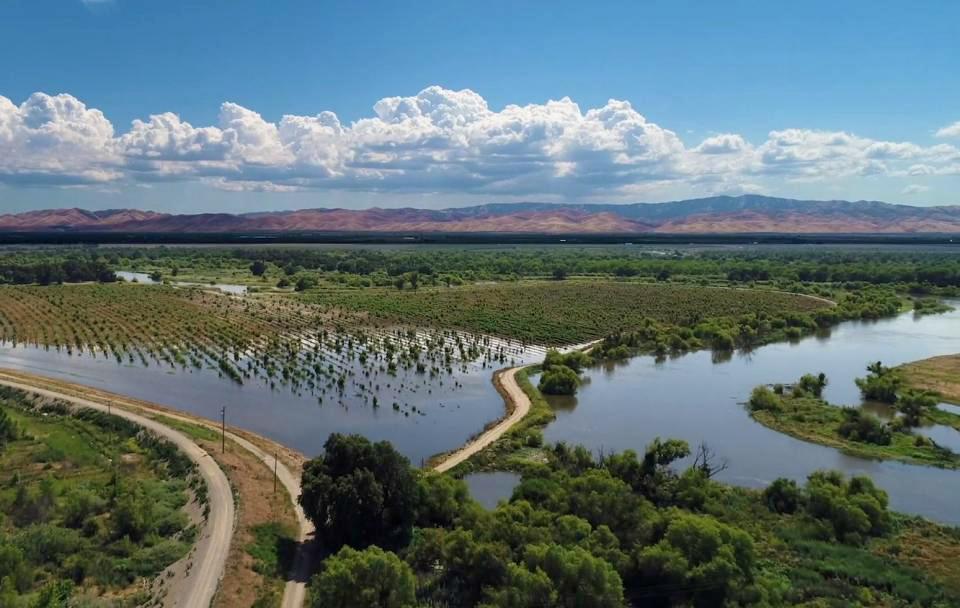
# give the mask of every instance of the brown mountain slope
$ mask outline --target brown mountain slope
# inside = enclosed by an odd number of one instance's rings
[[[739,197],[718,197],[652,204],[583,204],[555,205],[540,203],[495,204],[437,210],[372,208],[363,210],[318,209],[240,214],[217,213],[176,215],[134,210],[88,211],[77,209],[62,209],[0,215],[0,231],[23,232],[75,231],[84,232],[177,233],[335,232],[450,233],[482,232],[567,234],[710,233],[941,233],[960,234],[960,207],[917,207],[869,201],[801,201],[748,195]]]

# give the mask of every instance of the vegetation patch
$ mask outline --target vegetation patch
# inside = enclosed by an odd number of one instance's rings
[[[957,565],[944,559],[937,573],[919,570],[918,561],[939,548],[955,551],[950,529],[895,515],[888,510],[886,493],[864,477],[845,478],[837,472],[814,472],[803,485],[781,478],[762,492],[729,487],[711,480],[716,470],[708,456],[682,472],[672,466],[691,452],[685,441],[657,440],[641,455],[629,451],[596,459],[587,449],[559,444],[545,450],[542,464],[528,467],[509,501],[488,512],[470,499],[464,482],[446,476],[416,471],[386,443],[372,444],[359,437],[332,436],[323,455],[305,467],[305,507],[320,529],[328,550],[320,572],[314,579],[311,606],[406,606],[419,605],[610,608],[641,604],[660,606],[948,606],[960,600],[948,578],[957,574]],[[336,508],[345,492],[364,507],[364,516]],[[910,557],[898,549],[906,539],[919,545]],[[343,534],[340,530],[359,524],[363,534]]]
[[[203,485],[191,462],[171,444],[152,435],[127,420],[92,410],[79,409],[74,415],[64,404],[36,399],[9,388],[0,390],[0,433],[5,439],[0,446],[0,606],[62,605],[30,603],[34,597],[66,598],[77,595],[107,595],[120,602],[139,596],[142,580],[150,580],[187,554],[197,532],[184,511],[192,489]]]
[[[732,290],[670,285],[650,285],[630,282],[569,280],[565,281],[530,281],[517,283],[411,290],[319,290],[302,296],[304,300],[326,307],[365,312],[388,321],[436,327],[446,327],[518,339],[528,343],[553,345],[580,343],[643,325],[648,319],[676,325],[695,325],[698,319],[716,317],[735,317],[743,314],[795,312],[810,312],[829,307],[827,303],[802,296],[757,290],[747,292]]]
[[[899,367],[898,370],[907,386],[936,393],[945,401],[960,404],[960,354],[956,354],[930,358],[920,361],[909,363]]]
[[[960,467],[960,456],[919,433],[913,428],[931,413],[936,402],[923,393],[906,392],[898,398],[901,415],[888,423],[857,407],[838,407],[820,399],[819,392],[808,387],[811,380],[821,380],[821,389],[826,377],[807,375],[792,388],[780,385],[755,387],[747,404],[751,417],[768,427],[803,440],[837,448],[856,456],[878,459],[891,459],[916,464],[953,468]],[[877,384],[866,380],[860,384],[865,388]]]

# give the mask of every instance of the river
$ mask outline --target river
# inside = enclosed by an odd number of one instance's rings
[[[838,469],[848,474],[867,474],[889,493],[893,509],[960,525],[960,472],[887,461],[874,461],[848,456],[837,450],[795,439],[767,428],[752,420],[743,406],[753,387],[760,384],[791,383],[805,373],[826,373],[829,383],[823,397],[832,403],[854,405],[862,401],[853,379],[864,376],[867,363],[879,360],[890,366],[934,356],[960,352],[960,309],[945,314],[915,317],[912,312],[874,322],[846,322],[834,328],[829,336],[809,337],[793,343],[770,344],[722,361],[706,350],[664,360],[646,356],[587,370],[588,379],[575,397],[550,398],[558,417],[545,431],[545,440],[584,445],[599,453],[632,449],[642,453],[644,446],[657,437],[685,439],[693,447],[704,441],[730,466],[718,479],[747,487],[763,487],[779,476],[802,480],[816,469]],[[919,430],[954,448],[960,433],[949,427]]]

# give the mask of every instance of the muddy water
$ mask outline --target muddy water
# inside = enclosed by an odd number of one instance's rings
[[[823,468],[839,469],[849,474],[867,474],[889,492],[892,506],[897,510],[919,514],[944,522],[960,525],[960,472],[888,462],[878,462],[847,456],[837,450],[803,442],[766,428],[750,419],[743,405],[755,385],[795,381],[801,374],[824,372],[830,380],[824,398],[836,404],[860,404],[860,397],[854,378],[865,375],[867,362],[880,360],[888,366],[933,356],[960,352],[960,310],[944,314],[917,318],[911,313],[878,322],[847,322],[834,329],[829,336],[811,337],[795,343],[771,344],[720,362],[710,352],[700,352],[662,361],[649,357],[637,357],[627,362],[588,370],[588,381],[574,398],[551,399],[558,419],[545,430],[545,440],[582,444],[596,451],[642,450],[654,437],[681,438],[694,446],[704,441],[730,465],[721,475],[721,480],[750,487],[763,487],[778,476],[802,480],[812,471]],[[951,428],[920,429],[945,445],[960,448],[960,433]]]

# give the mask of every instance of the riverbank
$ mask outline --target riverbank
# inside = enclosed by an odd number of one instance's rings
[[[493,375],[493,383],[505,404],[505,416],[489,425],[482,433],[457,450],[433,457],[428,463],[428,467],[438,472],[446,472],[456,468],[459,475],[481,470],[508,470],[524,463],[543,461],[539,453],[543,443],[541,430],[555,418],[549,405],[538,390],[530,383],[529,376],[540,371],[539,363],[500,370]],[[587,352],[602,340],[593,341],[558,349],[563,353],[578,351]]]
[[[297,545],[290,576],[283,576],[287,581],[283,589],[282,608],[300,608],[304,603],[307,580],[311,571],[310,551],[305,547],[314,531],[296,501],[300,493],[300,471],[305,458],[300,454],[281,445],[247,431],[228,427],[225,437],[228,450],[219,455],[220,426],[210,421],[151,403],[76,384],[11,370],[0,369],[0,383],[119,415],[139,418],[178,435],[203,454],[202,459],[206,467],[212,466],[219,471],[215,459],[235,477],[234,485],[247,516],[241,515],[238,539],[245,541],[244,546],[231,546],[230,541],[217,543],[224,559],[219,572],[231,572],[250,582],[249,572],[253,572],[256,565],[249,554],[247,541],[252,542],[259,536],[261,540],[274,532],[265,527],[275,519],[279,524],[285,519],[294,526]],[[223,592],[217,595],[215,606],[236,605],[236,601],[252,591],[244,587],[243,581],[223,584]],[[282,507],[275,502],[273,491],[273,469],[288,504]],[[219,522],[227,522],[232,536],[235,516],[233,510],[228,517],[216,516]],[[230,485],[225,478],[226,494],[234,505]],[[214,597],[211,593],[200,606],[207,608]],[[188,585],[187,591],[193,603],[193,585]],[[289,518],[282,516],[287,509],[293,515]],[[217,511],[211,510],[211,520]],[[205,444],[205,451],[197,443]],[[194,604],[178,603],[183,606]]]
[[[873,460],[894,460],[910,464],[953,469],[960,468],[960,456],[938,446],[922,434],[923,428],[914,429],[908,432],[891,428],[858,408],[843,408],[811,396],[779,396],[768,390],[765,394],[768,400],[765,404],[756,404],[752,398],[748,406],[751,418],[771,429],[798,439],[838,449],[849,455]],[[870,438],[870,431],[881,438]]]

